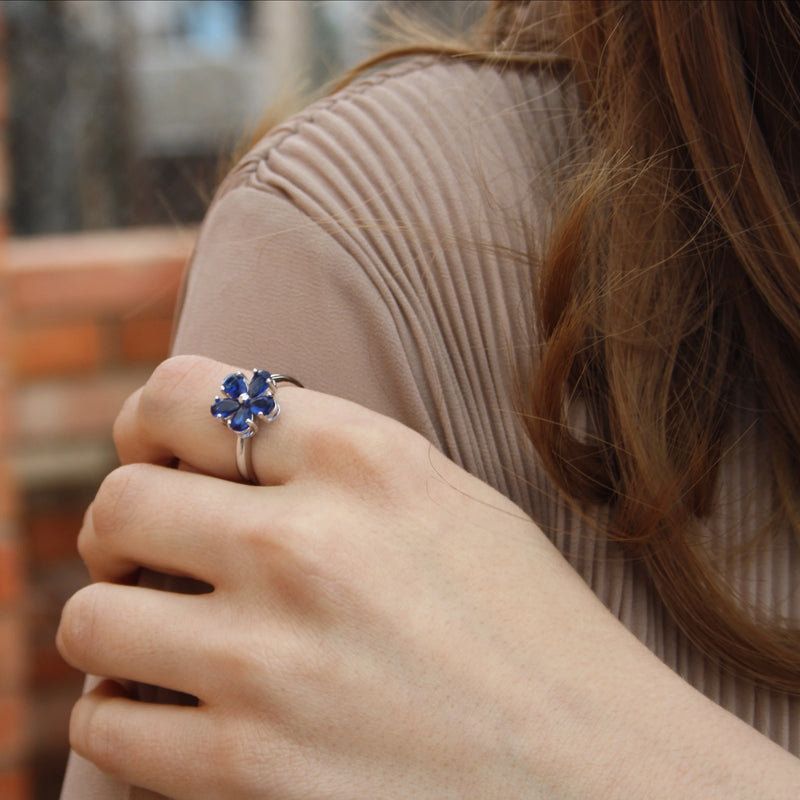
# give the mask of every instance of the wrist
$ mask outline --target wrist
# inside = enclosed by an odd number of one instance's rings
[[[701,798],[705,800],[796,800],[800,795],[800,761],[686,683],[613,619],[621,642],[607,642],[602,659],[587,660],[592,672],[585,677],[585,692],[576,695],[569,709],[574,724],[562,726],[563,734],[572,737],[573,768],[566,767],[565,797],[579,799],[628,800],[632,797],[665,800],[680,798]],[[565,741],[563,752],[570,752]]]

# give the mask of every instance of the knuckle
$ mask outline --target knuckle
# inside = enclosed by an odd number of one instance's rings
[[[142,429],[146,431],[154,425],[158,425],[163,418],[169,416],[176,402],[186,396],[186,383],[191,381],[192,374],[207,365],[207,360],[199,356],[176,356],[163,361],[157,365],[141,390],[137,407],[137,420]]]
[[[321,423],[309,438],[312,461],[324,472],[340,477],[345,476],[351,481],[374,485],[390,474],[403,446],[403,428],[393,421],[357,408],[354,413],[332,423]]]
[[[80,590],[67,601],[62,611],[61,619],[56,638],[57,647],[62,656],[71,664],[79,667],[86,653],[90,651],[94,637],[96,605],[94,587],[90,585]]]
[[[121,461],[127,463],[144,460],[159,462],[160,457],[167,461],[172,457],[169,452],[161,452],[160,445],[164,444],[162,437],[165,431],[171,430],[177,417],[186,406],[187,400],[196,396],[196,386],[201,382],[206,386],[208,372],[214,362],[199,356],[176,356],[160,363],[151,374],[147,382],[127,399],[115,421],[113,429],[114,442]]]
[[[114,445],[118,452],[122,451],[125,446],[129,423],[137,406],[139,396],[141,390],[137,390],[126,398],[112,425],[112,437]]]
[[[93,505],[90,505],[85,514],[82,526],[78,534],[76,546],[78,553],[82,560],[87,564],[93,553],[94,526],[92,520],[94,512]]]
[[[217,724],[214,751],[214,767],[211,786],[220,793],[213,796],[247,797],[261,796],[265,780],[270,786],[270,791],[274,793],[276,789],[271,780],[271,770],[267,768],[265,761],[272,760],[272,752],[266,758],[263,748],[265,730],[249,721],[227,719]],[[274,796],[289,796],[275,793]]]
[[[165,359],[156,366],[147,382],[146,386],[157,392],[165,392],[177,387],[197,369],[203,369],[209,364],[209,360],[203,357],[195,355],[178,355]]]
[[[102,770],[112,774],[117,771],[120,754],[124,751],[117,727],[101,705],[97,705],[84,698],[78,701],[74,708],[70,719],[69,734],[70,744],[75,751],[95,764]]]
[[[142,464],[131,464],[114,469],[103,481],[91,506],[91,519],[94,535],[99,538],[111,536],[123,529],[135,514],[141,500],[145,475],[149,466]]]
[[[183,359],[169,359],[160,363],[153,371],[142,389],[138,407],[141,420],[145,422],[149,419],[160,416],[169,407],[176,383],[181,382],[181,376],[186,373]]]
[[[258,521],[245,522],[237,532],[237,551],[247,553],[247,561],[253,571],[253,579],[263,581],[267,575],[270,596],[294,608],[301,608],[307,613],[318,613],[329,603],[331,596],[342,591],[340,584],[345,584],[352,564],[352,546],[343,534],[350,519],[334,497],[327,496],[312,503],[304,502],[300,489],[296,499],[286,503],[283,508],[273,509],[268,526]],[[252,662],[248,653],[244,648],[241,652],[246,661],[236,665],[236,671]]]
[[[300,606],[308,610],[316,604],[313,585],[309,585],[309,576],[324,574],[332,565],[323,553],[329,549],[323,543],[324,533],[331,521],[324,519],[314,503],[301,507],[299,503],[293,519],[288,512],[279,512],[271,518],[268,530],[258,523],[244,524],[237,534],[238,551],[248,553],[248,561],[256,579],[268,577],[270,593],[293,606]]]

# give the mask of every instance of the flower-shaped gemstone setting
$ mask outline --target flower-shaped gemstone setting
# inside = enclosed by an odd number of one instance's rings
[[[241,372],[233,373],[225,378],[221,386],[224,397],[217,396],[211,407],[211,415],[226,422],[229,428],[242,438],[251,437],[256,431],[256,416],[271,421],[278,415],[280,409],[273,395],[275,388],[275,382],[268,371],[255,369],[249,383]]]

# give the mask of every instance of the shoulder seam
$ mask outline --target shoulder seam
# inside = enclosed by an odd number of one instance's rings
[[[246,173],[252,174],[259,164],[266,163],[272,152],[279,148],[289,139],[298,134],[301,127],[314,122],[317,115],[330,110],[340,103],[363,94],[373,88],[416,72],[421,72],[436,63],[445,63],[439,56],[421,56],[399,65],[394,65],[363,78],[333,94],[316,101],[305,109],[298,112],[285,122],[278,125],[266,134],[264,138],[276,137],[267,149],[244,157],[232,171],[228,177],[238,176],[243,178]]]

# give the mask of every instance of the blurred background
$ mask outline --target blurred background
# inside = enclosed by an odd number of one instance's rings
[[[182,274],[197,228],[218,182],[268,113],[321,93],[332,78],[369,55],[391,4],[452,31],[468,26],[481,14],[483,2],[451,0],[380,3],[361,0],[6,0],[0,4],[0,486],[0,800],[57,799],[66,760],[68,714],[83,680],[58,657],[53,640],[63,602],[88,579],[74,548],[82,514],[103,476],[116,465],[109,428],[123,400],[168,353],[173,311]]]

